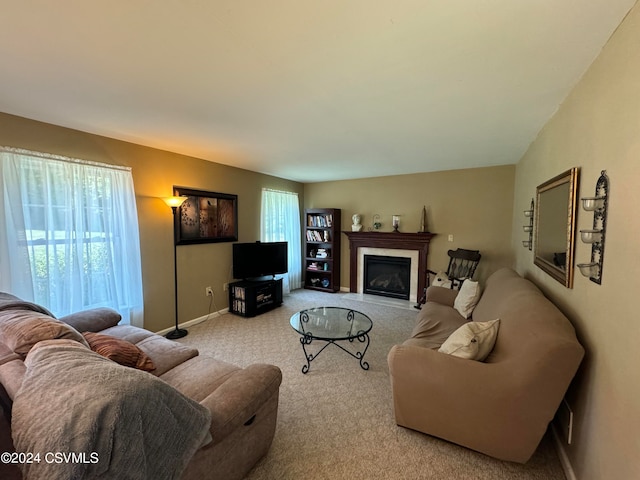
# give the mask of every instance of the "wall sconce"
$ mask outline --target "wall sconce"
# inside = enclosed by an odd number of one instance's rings
[[[522,240],[523,247],[527,247],[530,251],[532,250],[533,240],[534,204],[534,200],[532,197],[531,201],[530,208],[524,211],[525,218],[528,218],[529,224],[523,226],[523,231],[529,233],[528,240]]]
[[[175,311],[174,315],[175,325],[175,329],[166,334],[166,338],[173,339],[181,338],[187,335],[188,331],[184,329],[180,329],[178,325],[178,312],[177,279],[177,270],[176,247],[176,232],[175,227],[177,210],[188,197],[184,197],[173,196],[163,198],[163,201],[170,207],[171,207],[174,219],[173,239],[174,251],[174,293]]]
[[[584,243],[591,244],[591,261],[587,263],[578,264],[581,274],[597,284],[601,285],[607,213],[609,186],[609,180],[604,169],[596,184],[595,197],[585,197],[581,198],[583,210],[593,212],[593,229],[580,230],[581,239]]]

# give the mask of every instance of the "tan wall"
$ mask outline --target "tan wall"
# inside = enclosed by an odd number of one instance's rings
[[[477,278],[483,279],[501,266],[513,266],[513,258],[510,245],[515,166],[496,167],[456,170],[428,173],[305,184],[305,208],[342,208],[342,230],[349,230],[352,223],[351,216],[356,213],[361,214],[364,229],[370,229],[374,213],[381,215],[382,231],[392,231],[391,218],[395,213],[400,215],[400,232],[415,232],[419,230],[423,206],[427,207],[428,230],[438,235],[431,242],[428,263],[431,270],[445,270],[448,264],[447,250],[459,248],[476,249],[481,251],[482,257],[477,273]],[[341,287],[349,289],[349,253],[348,240],[342,235]],[[453,234],[454,242],[448,242],[448,234]]]
[[[640,377],[638,373],[640,336],[640,323],[633,299],[640,289],[640,262],[638,258],[640,243],[640,218],[637,207],[640,203],[640,64],[637,57],[640,43],[640,8],[636,6],[552,119],[547,124],[517,166],[516,177],[513,240],[518,270],[539,285],[571,319],[586,350],[586,358],[567,396],[575,415],[574,444],[565,447],[577,479],[585,480],[640,478]],[[600,171],[605,169],[610,179],[610,198],[602,283],[599,287],[576,271],[573,289],[566,289],[533,265],[532,253],[517,246],[521,235],[518,227],[524,220],[522,214],[535,194],[536,185],[574,166],[580,167],[580,196],[593,196]],[[578,240],[576,247],[576,263],[589,262],[591,247]],[[592,213],[580,210],[577,219],[578,230],[592,228]]]
[[[132,167],[139,218],[145,310],[144,328],[156,331],[172,326],[174,321],[173,280],[173,221],[171,211],[159,197],[170,196],[174,185],[190,188],[238,195],[239,229],[239,241],[254,241],[259,239],[259,224],[261,189],[265,187],[299,192],[302,200],[303,188],[302,184],[203,160],[137,145],[0,113],[0,145],[16,147],[102,162]],[[205,286],[212,286],[215,294],[215,309],[222,309],[228,306],[227,293],[223,291],[223,284],[230,281],[232,243],[221,243],[177,246],[179,298],[179,321],[184,322],[208,314],[209,298],[205,296]]]

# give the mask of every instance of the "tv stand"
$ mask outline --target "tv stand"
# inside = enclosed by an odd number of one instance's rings
[[[281,305],[283,296],[282,289],[282,279],[270,279],[266,280],[243,280],[229,284],[229,311],[234,314],[246,317],[253,317],[271,310]]]

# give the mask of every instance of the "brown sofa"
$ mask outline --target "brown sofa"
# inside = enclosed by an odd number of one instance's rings
[[[110,309],[97,309],[54,320],[45,309],[0,292],[0,398],[10,423],[0,421],[0,427],[10,425],[15,445],[24,444],[26,435],[58,438],[60,444],[46,444],[49,451],[77,449],[76,437],[88,438],[99,446],[108,443],[95,466],[90,457],[78,467],[86,468],[76,478],[91,477],[100,469],[101,478],[146,478],[219,479],[242,479],[269,449],[275,432],[281,371],[274,365],[256,364],[241,368],[208,356],[200,355],[197,350],[136,327],[117,325],[121,317]],[[118,364],[94,352],[84,343],[80,332],[97,332],[135,344],[151,361],[156,369],[147,372]],[[38,419],[38,412],[48,412],[56,402],[74,409],[74,415],[66,425],[53,424],[49,414]],[[95,420],[90,417],[93,406],[101,397],[110,398],[115,388],[123,392],[117,406],[101,405]],[[40,472],[27,468],[28,478],[62,478],[70,474],[67,470]],[[38,318],[47,328],[29,326],[28,332],[18,332],[20,325]],[[37,382],[49,381],[54,395],[39,394]],[[71,433],[52,433],[38,423],[54,428],[73,428]],[[35,331],[42,331],[55,339],[35,342]],[[38,368],[50,371],[59,381],[38,373]],[[127,413],[128,405],[138,401],[138,410]],[[109,415],[113,417],[112,425],[101,425]],[[105,388],[105,395],[85,390]],[[86,432],[77,430],[83,421],[88,425]],[[166,461],[168,466],[158,474],[158,466]],[[64,370],[56,371],[56,363],[64,364]],[[44,445],[41,438],[34,438],[34,444]],[[129,464],[126,474],[122,477],[123,464]],[[118,457],[117,445],[122,445],[122,456]],[[68,368],[69,362],[76,362],[78,367]],[[167,460],[174,457],[179,466]]]
[[[435,436],[503,460],[525,463],[535,451],[558,407],[584,355],[584,350],[576,338],[574,328],[568,320],[533,284],[506,267],[494,273],[487,280],[480,299],[472,314],[471,321],[484,322],[500,318],[500,324],[494,348],[484,362],[465,359],[436,351],[450,334],[467,321],[453,307],[457,291],[436,287],[429,287],[426,302],[419,314],[411,337],[402,344],[392,347],[388,357],[396,421],[398,425]]]

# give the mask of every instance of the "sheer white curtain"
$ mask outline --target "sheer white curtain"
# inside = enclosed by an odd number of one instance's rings
[[[302,287],[302,273],[300,213],[298,194],[293,192],[278,191],[262,189],[261,218],[261,241],[267,242],[282,241],[288,241],[288,273],[283,276],[283,289],[285,293]]]
[[[2,191],[0,197],[0,289],[44,306],[58,316],[94,307],[110,307],[121,313],[124,323],[142,326],[143,304],[141,265],[137,212],[131,169],[3,147],[0,150],[0,184]]]

